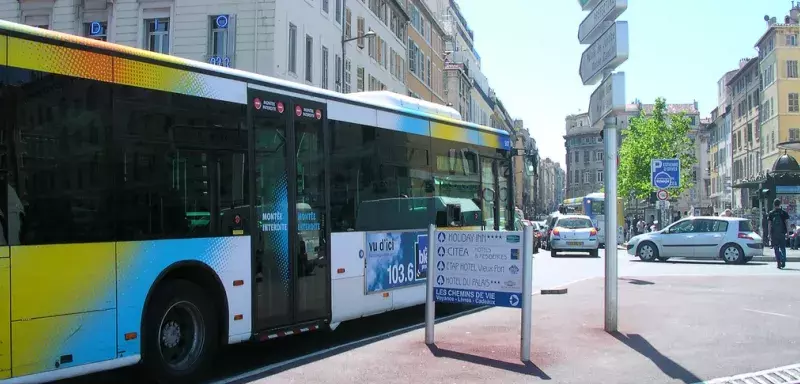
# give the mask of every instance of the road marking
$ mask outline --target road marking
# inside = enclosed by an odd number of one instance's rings
[[[775,316],[789,318],[796,318],[796,317],[789,315],[779,313],[764,311],[757,310],[753,309],[743,308],[743,310],[756,313]]]
[[[748,383],[754,381],[760,383],[773,383],[782,382],[785,384],[793,384],[800,383],[800,364],[790,365],[756,372],[743,374],[722,378],[715,379],[696,383],[694,384],[716,384],[739,383],[743,382]]]
[[[327,354],[338,350],[347,349],[352,346],[360,344],[367,344],[373,341],[390,338],[407,332],[422,328],[426,325],[424,321],[419,323],[381,334],[353,341],[343,344],[280,362],[272,364],[227,378],[211,382],[210,384],[228,384],[244,380],[255,377],[276,369],[319,356],[323,356]],[[482,306],[462,312],[437,319],[436,323],[448,321],[456,318],[473,314],[484,310],[496,308],[494,307]],[[595,276],[575,280],[559,286],[564,287],[580,282],[596,278]],[[534,292],[533,295],[539,295],[539,292]]]

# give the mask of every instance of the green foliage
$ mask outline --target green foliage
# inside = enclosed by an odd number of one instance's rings
[[[657,189],[651,186],[650,174],[651,159],[659,159],[680,158],[681,164],[681,188],[670,189],[671,196],[678,196],[693,185],[692,176],[692,169],[696,162],[694,141],[690,135],[691,130],[690,119],[683,114],[667,114],[665,98],[657,98],[652,116],[646,116],[643,110],[639,117],[631,119],[629,128],[622,131],[622,141],[619,153],[620,159],[618,174],[618,193],[620,197],[627,197],[632,191],[638,198],[645,198]]]

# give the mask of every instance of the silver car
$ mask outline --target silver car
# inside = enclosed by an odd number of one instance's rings
[[[706,259],[720,259],[729,264],[743,264],[749,262],[754,256],[761,255],[763,251],[763,240],[754,230],[749,220],[735,217],[699,216],[680,220],[661,230],[636,236],[630,239],[627,245],[627,251],[630,256],[637,256],[643,261],[665,261],[672,257],[684,257]]]
[[[560,215],[556,220],[550,233],[549,240],[551,253],[551,257],[556,257],[558,252],[587,252],[593,257],[598,257],[599,242],[597,236],[597,230],[588,216],[582,215]]]

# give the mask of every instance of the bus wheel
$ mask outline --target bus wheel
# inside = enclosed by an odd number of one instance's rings
[[[212,303],[208,301],[207,296],[199,286],[186,280],[172,280],[166,282],[155,292],[147,310],[144,328],[144,363],[148,371],[160,383],[194,383],[201,379],[206,368],[212,366],[211,360],[218,347],[218,320]]]

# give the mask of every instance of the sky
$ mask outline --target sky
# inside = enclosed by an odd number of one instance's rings
[[[536,141],[542,158],[549,157],[564,166],[565,150],[564,146],[565,118],[568,114],[586,112],[590,95],[596,86],[583,86],[578,73],[581,54],[588,46],[579,44],[577,37],[578,25],[589,14],[581,10],[576,0],[456,0],[475,37],[475,47],[481,57],[481,69],[513,118],[522,119]],[[628,0],[628,9],[617,19],[628,21],[630,40],[630,58],[616,70],[626,72],[626,99],[630,102],[637,98],[644,103],[653,103],[657,97],[664,97],[668,103],[691,103],[697,100],[702,117],[708,116],[717,104],[717,81],[728,71],[738,68],[740,59],[756,56],[755,44],[766,30],[765,15],[774,16],[781,22],[791,7],[791,0]]]

